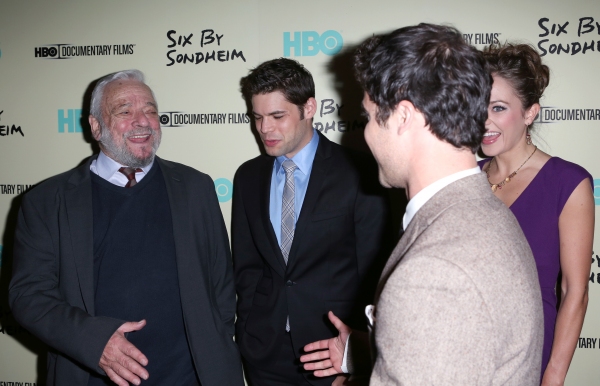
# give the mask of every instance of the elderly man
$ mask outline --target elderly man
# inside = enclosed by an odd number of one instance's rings
[[[102,151],[82,166],[50,178],[24,196],[15,236],[14,272],[10,287],[10,301],[16,320],[52,348],[48,357],[48,385],[102,385],[115,383],[119,385],[243,385],[239,353],[233,340],[235,296],[228,240],[212,181],[208,176],[183,165],[163,160],[155,156],[161,137],[156,101],[141,72],[131,69],[109,75],[98,81],[92,95],[90,125]]]
[[[457,30],[449,27],[421,24],[371,38],[361,46],[355,58],[355,69],[365,92],[363,106],[370,118],[364,135],[379,165],[379,180],[385,187],[405,187],[409,200],[403,222],[405,233],[390,257],[380,279],[375,306],[367,308],[375,330],[376,359],[370,385],[424,385],[437,384],[460,385],[539,385],[543,328],[542,303],[535,264],[528,244],[514,216],[492,193],[484,174],[480,173],[474,154],[478,149],[484,134],[491,83],[482,58],[476,49],[466,44]],[[323,348],[327,350],[306,355],[302,361],[318,360],[304,366],[317,371],[317,376],[341,373],[348,328],[331,314],[340,332],[340,337],[307,345],[307,351]],[[348,365],[354,364],[354,355],[345,358]]]

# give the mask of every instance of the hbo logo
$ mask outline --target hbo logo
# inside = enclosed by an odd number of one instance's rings
[[[290,32],[284,32],[283,37],[284,56],[289,57],[293,48],[294,50],[294,56],[314,56],[321,52],[327,55],[335,55],[343,48],[343,39],[341,34],[334,30],[327,30],[320,35],[315,31],[310,31],[294,32],[292,37]]]
[[[222,203],[231,200],[233,192],[233,185],[231,181],[225,178],[219,178],[215,180],[214,179],[214,183],[217,196],[219,202]]]
[[[55,57],[58,53],[58,49],[55,47],[36,47],[35,50],[35,57]]]

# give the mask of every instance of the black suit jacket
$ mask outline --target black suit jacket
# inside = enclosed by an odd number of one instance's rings
[[[18,322],[55,350],[48,354],[48,385],[87,385],[90,370],[104,374],[98,365],[104,347],[115,330],[126,321],[98,316],[94,314],[92,192],[89,167],[92,159],[80,167],[48,179],[25,195],[19,215],[15,238],[13,275],[10,285],[10,298],[11,308]],[[198,376],[203,385],[243,385],[239,353],[232,338],[234,333],[235,295],[228,239],[211,177],[183,165],[157,158],[166,184],[172,216],[180,294],[187,337]]]
[[[298,220],[287,266],[284,262],[269,216],[270,187],[274,157],[260,156],[245,163],[238,169],[234,182],[232,229],[232,242],[236,288],[238,299],[236,330],[236,339],[244,359],[254,366],[262,368],[272,365],[284,339],[286,316],[289,315],[294,352],[299,356],[303,346],[317,340],[329,338],[338,334],[326,317],[330,309],[345,322],[356,328],[365,327],[364,306],[371,301],[386,250],[383,236],[387,229],[387,201],[377,180],[377,168],[372,158],[352,152],[330,141],[319,133],[320,137],[306,194]]]

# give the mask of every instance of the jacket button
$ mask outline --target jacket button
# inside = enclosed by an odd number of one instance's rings
[[[288,287],[293,286],[294,283],[290,280],[287,280],[286,284]]]

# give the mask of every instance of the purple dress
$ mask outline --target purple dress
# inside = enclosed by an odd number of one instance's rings
[[[585,179],[589,180],[593,190],[593,178],[585,169],[580,166],[557,157],[552,157],[546,163],[510,208],[518,221],[532,250],[537,267],[543,303],[544,317],[544,341],[541,372],[542,376],[548,363],[552,347],[557,311],[556,285],[560,267],[560,246],[558,220],[564,206],[575,188]],[[481,168],[489,159],[478,161]]]

